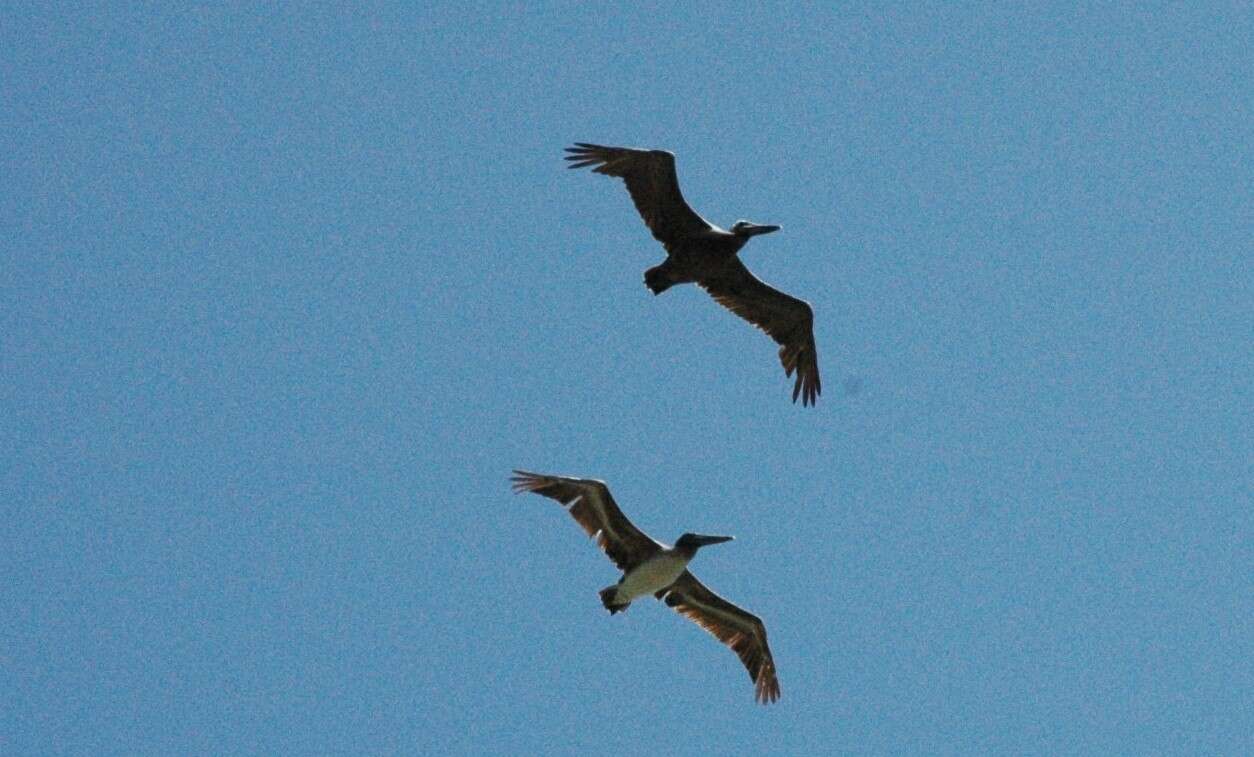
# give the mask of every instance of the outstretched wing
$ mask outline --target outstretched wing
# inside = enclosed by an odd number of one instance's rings
[[[511,480],[513,490],[517,493],[528,491],[556,500],[567,508],[572,516],[588,535],[597,539],[598,544],[620,570],[626,572],[659,551],[663,546],[635,527],[619,509],[605,483],[600,481],[539,474],[515,470]]]
[[[603,146],[576,142],[576,146],[567,148],[569,168],[591,167],[594,172],[623,179],[637,209],[655,238],[669,250],[671,246],[684,238],[714,228],[688,205],[681,193],[676,173],[674,155],[668,151]]]
[[[666,590],[665,603],[696,623],[734,651],[747,669],[755,687],[755,699],[763,703],[778,701],[780,689],[772,656],[767,641],[765,627],[759,618],[720,597],[705,586],[687,570]]]
[[[780,345],[779,356],[787,376],[797,375],[791,399],[795,402],[800,395],[804,405],[813,405],[821,391],[821,387],[813,329],[813,311],[807,303],[775,289],[754,276],[737,257],[733,257],[697,282],[720,304],[764,331]]]

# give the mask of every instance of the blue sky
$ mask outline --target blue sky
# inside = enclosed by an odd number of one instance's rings
[[[8,6],[0,33],[0,222],[5,240],[0,275],[0,499],[4,591],[0,593],[0,750],[9,753],[566,753],[607,748],[622,753],[1244,752],[1254,748],[1254,356],[1252,19],[1244,4],[1095,4],[1072,10],[959,3],[740,8],[699,3],[614,9],[572,5],[153,8]],[[743,258],[764,279],[813,303],[825,391],[816,409],[793,406],[771,342],[687,286],[653,298],[640,275],[663,258],[617,181],[563,169],[562,148],[574,140],[672,149],[690,203],[717,224],[743,217],[784,228],[748,246]],[[762,708],[734,655],[653,601],[610,619],[595,596],[617,573],[553,502],[507,491],[513,467],[604,478],[635,523],[664,541],[688,529],[739,537],[699,556],[693,570],[713,588],[766,620],[784,698]]]

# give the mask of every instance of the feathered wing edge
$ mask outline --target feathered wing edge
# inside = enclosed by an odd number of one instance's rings
[[[780,689],[772,656],[767,641],[765,626],[758,617],[727,601],[706,587],[687,570],[673,585],[664,591],[665,603],[697,624],[733,650],[741,660],[755,686],[755,699],[762,704],[778,701]]]
[[[738,258],[732,258],[716,274],[697,281],[717,303],[759,328],[780,345],[779,358],[788,378],[796,374],[792,397],[793,403],[800,397],[804,406],[814,405],[822,391],[813,328],[813,312],[809,304],[770,286],[753,275]]]
[[[821,391],[821,383],[817,361],[817,352],[813,337],[812,331],[806,340],[800,343],[790,343],[780,347],[779,357],[787,377],[792,377],[795,371],[796,375],[792,396],[794,404],[801,395],[803,406],[814,406]]]
[[[694,211],[684,198],[679,186],[675,164],[674,155],[666,151],[604,146],[588,143],[577,143],[572,147],[566,148],[571,169],[591,167],[594,172],[623,179],[638,212],[656,239],[668,249],[684,237],[712,228],[711,224]]]
[[[637,528],[622,512],[614,500],[606,484],[602,481],[532,473],[516,469],[510,479],[514,493],[533,492],[552,499],[563,505],[586,534],[596,540],[598,545],[620,570],[627,571],[662,549],[662,545]]]

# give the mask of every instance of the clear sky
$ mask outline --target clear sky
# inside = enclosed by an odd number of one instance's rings
[[[950,3],[797,6],[501,4],[372,6],[6,6],[0,32],[0,502],[0,752],[24,753],[627,753],[1247,752],[1254,749],[1254,155],[1254,24],[1248,3],[1101,3],[1070,10]],[[563,168],[562,148],[574,140],[672,149],[685,193],[696,209],[724,227],[740,217],[784,228],[747,246],[743,259],[765,280],[812,303],[825,391],[816,409],[793,405],[771,342],[688,286],[652,297],[641,273],[663,259],[618,181]],[[763,708],[733,653],[651,599],[610,619],[595,595],[618,574],[555,503],[507,489],[513,467],[605,479],[636,524],[667,542],[686,530],[738,536],[699,555],[693,572],[767,622],[784,698]]]

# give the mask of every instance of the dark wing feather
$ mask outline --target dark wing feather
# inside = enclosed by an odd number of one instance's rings
[[[797,373],[792,398],[794,403],[800,395],[804,405],[814,405],[821,388],[813,330],[813,311],[807,303],[775,289],[754,276],[737,257],[733,257],[697,281],[720,304],[767,333],[780,345],[779,356],[788,377]]]
[[[780,689],[772,656],[767,641],[765,627],[759,618],[720,597],[705,586],[686,570],[667,591],[665,602],[731,648],[740,658],[755,685],[755,699],[762,703],[773,702],[779,699]]]
[[[714,228],[688,205],[681,193],[676,173],[674,155],[666,151],[602,146],[576,142],[576,146],[567,148],[569,168],[593,167],[594,172],[623,179],[638,211],[656,239],[670,250],[672,245],[686,237]]]
[[[514,492],[533,492],[555,500],[567,507],[571,515],[589,536],[596,538],[598,544],[620,570],[628,571],[664,547],[632,524],[618,507],[604,482],[592,480],[538,474],[515,470],[511,480]]]

